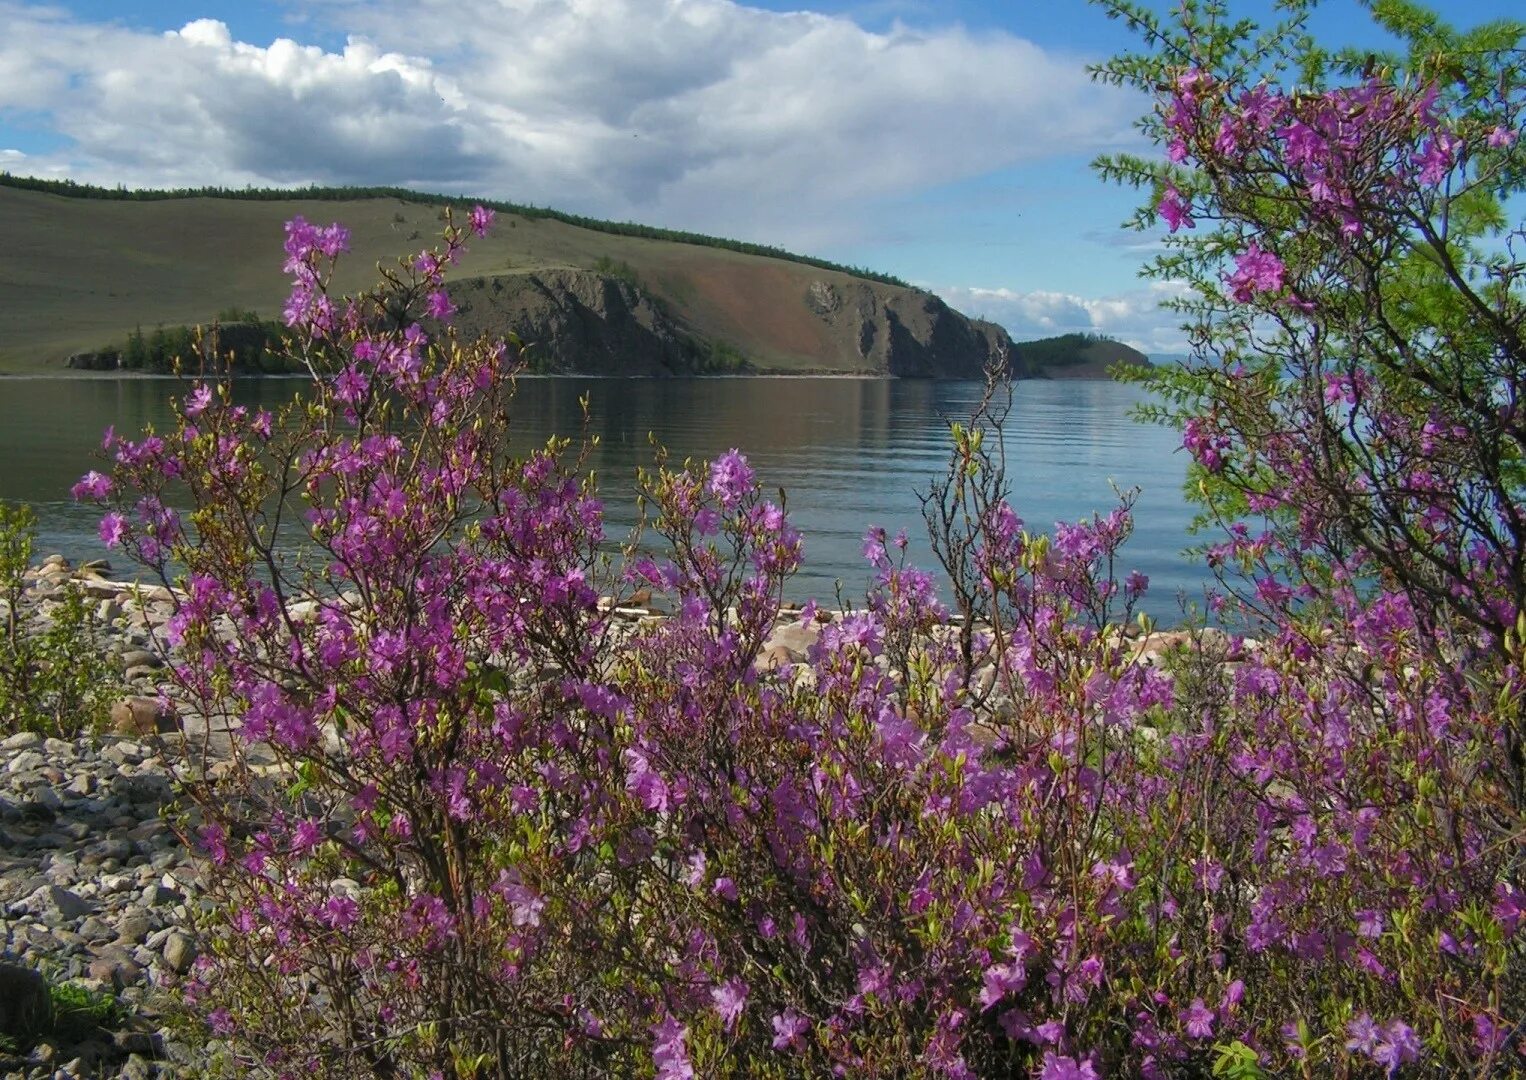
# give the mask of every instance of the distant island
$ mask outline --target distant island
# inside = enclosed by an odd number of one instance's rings
[[[932,294],[885,275],[763,246],[499,202],[497,227],[457,266],[450,289],[462,333],[518,336],[534,369],[545,373],[650,376],[710,374],[837,374],[976,379],[992,358],[1005,356],[1013,377],[1104,377],[1108,363],[1142,356],[1115,342],[1075,336],[1017,345],[1000,325],[963,316]],[[0,280],[28,282],[25,299],[0,325],[0,373],[33,373],[74,369],[152,372],[214,350],[246,374],[276,373],[279,311],[288,287],[279,267],[283,223],[295,215],[349,226],[352,250],[341,262],[334,288],[349,292],[369,286],[378,265],[431,244],[446,210],[470,201],[391,188],[141,191],[0,175],[0,218],[7,222],[7,244],[0,248]]]
[[[1123,343],[1094,333],[1070,333],[1058,336],[1015,344],[1017,362],[1032,377],[1059,379],[1089,379],[1108,378],[1114,366],[1150,368],[1154,366],[1146,355]]]

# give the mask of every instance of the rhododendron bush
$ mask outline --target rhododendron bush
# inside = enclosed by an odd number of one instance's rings
[[[1353,71],[1333,61],[1291,88],[1276,60],[1298,34],[1253,43],[1191,3],[1177,28],[1143,21],[1159,51],[1110,70],[1164,95],[1154,122],[1169,161],[1110,165],[1150,184],[1170,228],[1218,225],[1211,240],[1169,252],[1164,267],[1198,276],[1203,351],[1225,361],[1165,379],[1210,510],[1232,524],[1210,555],[1224,577],[1219,630],[1191,632],[1162,665],[1143,662],[1125,627],[1146,581],[1115,575],[1130,528],[1130,505],[1037,536],[1008,501],[991,408],[954,429],[949,468],[925,503],[959,618],[944,610],[938,578],[905,563],[905,541],[871,527],[864,546],[876,583],[851,612],[782,611],[783,586],[803,558],[802,540],[740,452],[640,474],[645,532],[613,559],[579,444],[558,440],[523,459],[507,452],[517,345],[456,338],[444,279],[485,210],[354,299],[328,293],[344,230],[288,225],[290,348],[314,383],[276,416],[233,404],[223,384],[193,382],[171,430],[107,439],[111,476],[91,474],[78,492],[109,505],[102,533],[181,590],[171,630],[181,705],[231,728],[230,760],[190,786],[190,825],[215,905],[185,998],[249,1073],[282,1076],[1270,1076],[1501,1075],[1526,1072],[1523,823],[1518,270],[1490,231],[1519,179],[1520,87],[1509,55],[1416,31],[1417,42],[1458,65]],[[820,630],[800,663],[764,648],[781,619]],[[601,598],[648,590],[668,617],[627,621]]]

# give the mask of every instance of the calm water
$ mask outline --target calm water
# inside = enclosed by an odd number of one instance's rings
[[[796,597],[831,597],[839,579],[849,597],[861,596],[868,577],[859,551],[867,525],[909,529],[919,562],[929,564],[917,497],[947,459],[947,419],[965,419],[980,393],[979,384],[883,380],[781,379],[662,380],[523,379],[515,403],[516,441],[524,450],[542,444],[551,433],[575,434],[580,420],[579,395],[589,394],[593,429],[603,440],[592,462],[600,477],[613,537],[622,536],[634,517],[632,484],[635,468],[650,461],[649,432],[668,447],[674,459],[709,457],[734,446],[746,451],[766,491],[784,486],[793,520],[805,536],[806,566],[792,587]],[[1151,576],[1151,612],[1165,619],[1176,613],[1178,589],[1200,597],[1204,576],[1179,554],[1187,544],[1188,510],[1180,493],[1186,464],[1172,432],[1135,423],[1126,413],[1144,394],[1138,388],[1103,382],[1019,382],[1005,440],[1017,509],[1031,530],[1049,530],[1056,520],[1071,520],[1116,505],[1110,483],[1143,489],[1135,509],[1135,534],[1124,552],[1125,565]],[[100,434],[108,424],[125,433],[169,421],[168,398],[181,390],[172,379],[7,379],[0,380],[0,499],[30,501],[42,522],[40,548],[86,559],[106,555],[96,535],[97,512],[72,504],[67,491],[83,472],[96,465]],[[235,396],[244,402],[271,405],[289,398],[297,387],[289,380],[239,382]]]

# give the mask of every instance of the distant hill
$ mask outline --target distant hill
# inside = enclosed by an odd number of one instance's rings
[[[598,222],[536,208],[501,204],[496,226],[454,270],[452,290],[465,331],[519,334],[541,371],[652,375],[718,372],[886,374],[915,377],[978,377],[989,356],[1011,353],[1010,337],[995,324],[965,318],[933,295],[887,277],[755,245],[618,223]],[[351,292],[371,285],[377,265],[430,244],[438,233],[444,205],[464,201],[391,189],[315,189],[298,192],[247,191],[135,192],[0,175],[0,372],[59,370],[71,356],[126,346],[130,335],[175,340],[174,327],[209,322],[227,310],[267,320],[278,315],[288,287],[280,269],[283,222],[298,214],[321,223],[338,220],[350,228],[352,250],[341,262],[335,288]],[[110,353],[77,365],[114,366]]]
[[[1117,365],[1148,367],[1154,366],[1144,354],[1120,342],[1094,334],[1074,333],[1032,341],[1016,343],[1014,347],[1018,361],[1033,377],[1057,379],[1096,379],[1109,377],[1110,369]]]

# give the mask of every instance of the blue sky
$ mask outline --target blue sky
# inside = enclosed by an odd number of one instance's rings
[[[893,273],[936,291],[962,310],[1002,321],[1019,339],[1077,330],[1106,332],[1156,354],[1181,348],[1171,317],[1156,305],[1169,288],[1136,279],[1151,238],[1121,231],[1135,195],[1098,182],[1086,164],[1098,151],[1139,147],[1130,124],[1145,103],[1089,81],[1083,67],[1131,43],[1127,31],[1083,0],[583,0],[0,0],[0,169],[127,186],[390,184],[487,196],[764,242]],[[1315,26],[1332,43],[1377,41],[1355,0],[1327,0]],[[1519,0],[1469,0],[1466,21],[1519,13]],[[1270,0],[1246,0],[1247,11],[1264,14]]]

